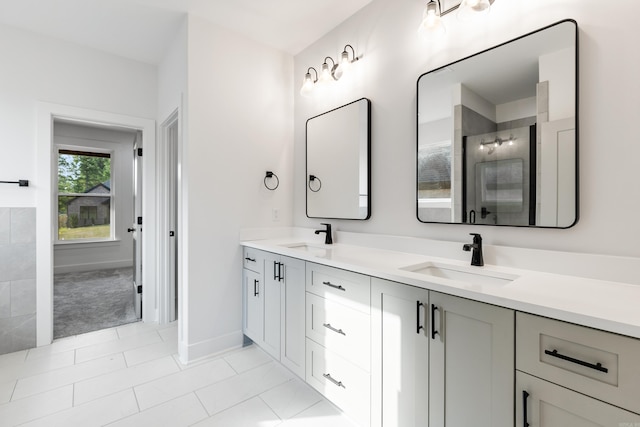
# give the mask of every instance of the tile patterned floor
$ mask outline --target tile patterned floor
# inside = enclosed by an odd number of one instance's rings
[[[138,426],[295,427],[352,427],[356,426],[324,398],[256,346],[250,346],[184,366],[177,358],[177,324],[161,325],[137,323],[57,340],[49,346],[0,355],[0,427],[7,426]]]

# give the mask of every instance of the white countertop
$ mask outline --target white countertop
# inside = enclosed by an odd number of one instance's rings
[[[337,243],[332,245],[309,243],[313,246],[311,252],[293,247],[308,242],[294,238],[281,238],[249,241],[242,241],[241,245],[307,261],[356,272],[372,276],[517,310],[570,322],[625,335],[640,338],[640,286],[623,283],[490,265],[479,267],[470,267],[469,262],[410,253]],[[439,265],[490,276],[510,276],[515,278],[511,281],[500,284],[478,284],[448,279],[410,271],[402,268],[419,265],[423,263]]]

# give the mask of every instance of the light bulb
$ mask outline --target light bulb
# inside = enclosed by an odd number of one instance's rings
[[[499,144],[496,140],[496,142],[494,142],[494,146],[496,149],[499,145]]]
[[[462,20],[467,20],[471,19],[480,14],[484,14],[488,12],[491,5],[490,0],[462,0],[459,6],[457,14],[458,18]]]
[[[481,143],[479,148],[480,150],[484,150],[484,143]]]
[[[446,31],[439,12],[437,4],[434,0],[430,0],[423,13],[423,19],[419,27],[418,31],[421,37],[427,38],[431,35],[440,35],[445,33]]]
[[[307,72],[302,86],[300,90],[300,94],[305,97],[309,97],[312,93],[314,88],[315,83],[311,76],[312,75],[308,72]]]
[[[334,75],[336,79],[340,79],[343,75],[348,74],[351,67],[351,62],[349,59],[348,53],[346,50],[342,52],[341,59],[339,64],[334,72]]]
[[[331,82],[333,79],[332,75],[331,77],[331,72],[327,63],[326,62],[322,64],[322,67],[319,78],[318,83],[324,86]]]

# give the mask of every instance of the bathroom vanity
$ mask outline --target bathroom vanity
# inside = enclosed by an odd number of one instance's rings
[[[363,426],[531,426],[640,425],[640,399],[640,313],[636,306],[640,298],[640,286],[490,265],[471,267],[467,261],[340,243],[329,245],[292,238],[243,241],[243,333]]]

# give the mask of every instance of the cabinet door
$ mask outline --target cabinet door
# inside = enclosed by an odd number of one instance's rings
[[[633,427],[640,425],[640,416],[565,388],[518,371],[516,375],[516,426],[543,427]]]
[[[281,363],[303,379],[305,374],[305,261],[286,257],[282,257],[281,262],[282,291],[281,310],[281,346],[280,350],[281,358]]]
[[[264,275],[263,279],[264,283],[264,332],[262,344],[263,349],[277,359],[280,360],[281,330],[281,278],[282,266],[280,263],[280,256],[269,253],[265,253],[264,260]]]
[[[428,318],[429,294],[427,290],[415,287],[373,278],[372,285],[372,426],[399,427],[427,426],[429,417],[428,413],[429,391],[429,353]]]
[[[430,422],[432,426],[444,426],[455,427],[472,425],[476,427],[501,427],[514,426],[514,311],[436,292],[430,292],[432,324],[429,332],[432,337],[430,341]]]
[[[262,343],[263,333],[263,286],[260,274],[247,269],[243,269],[243,296],[244,302],[243,331],[245,335],[258,344]]]

